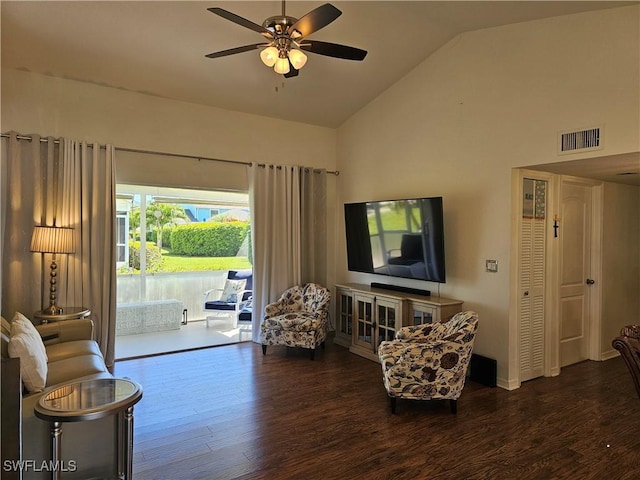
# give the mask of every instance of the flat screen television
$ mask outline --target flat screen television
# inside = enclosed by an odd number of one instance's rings
[[[445,283],[445,262],[443,206],[442,197],[421,198],[351,203],[344,204],[348,269],[352,271],[430,281],[440,283]]]

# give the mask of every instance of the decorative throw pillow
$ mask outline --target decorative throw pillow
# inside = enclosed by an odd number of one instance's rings
[[[46,384],[47,371],[47,357],[45,348],[41,337],[31,321],[25,317],[17,311],[11,323],[11,336],[8,348],[9,357],[20,359],[20,370],[23,383],[29,392],[37,392],[42,391]]]
[[[245,288],[246,283],[246,279],[238,280],[231,280],[227,279],[225,283],[224,289],[221,296],[220,301],[227,303],[235,303],[239,300],[238,296]]]

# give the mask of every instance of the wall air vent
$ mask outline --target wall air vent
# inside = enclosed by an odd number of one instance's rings
[[[602,148],[602,127],[595,127],[587,129],[575,131],[570,131],[560,132],[558,138],[558,154],[566,154],[575,153],[593,150],[598,150]]]

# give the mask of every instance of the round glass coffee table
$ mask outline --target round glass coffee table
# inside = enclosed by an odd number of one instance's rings
[[[36,416],[51,423],[51,443],[52,460],[61,466],[61,439],[63,422],[74,422],[97,419],[111,415],[118,415],[118,461],[117,470],[119,478],[127,480],[132,478],[133,422],[133,407],[142,397],[142,388],[136,383],[128,379],[114,378],[104,378],[70,382],[59,386],[51,390],[45,391],[34,408]],[[52,474],[52,479],[59,480],[61,473],[60,469],[53,469]]]

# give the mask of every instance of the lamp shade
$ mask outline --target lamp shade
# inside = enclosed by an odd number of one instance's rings
[[[293,49],[289,52],[288,56],[291,63],[295,69],[299,70],[306,65],[307,57],[301,50]]]
[[[276,62],[274,68],[275,72],[279,74],[284,74],[289,73],[290,69],[290,66],[289,59],[285,57],[286,58],[279,58]]]
[[[73,236],[73,229],[68,227],[42,226],[35,226],[33,231],[30,250],[33,252],[48,253],[74,253]]]
[[[270,67],[274,66],[279,56],[279,53],[277,48],[273,46],[269,46],[260,52],[260,57],[262,61],[266,66]]]

